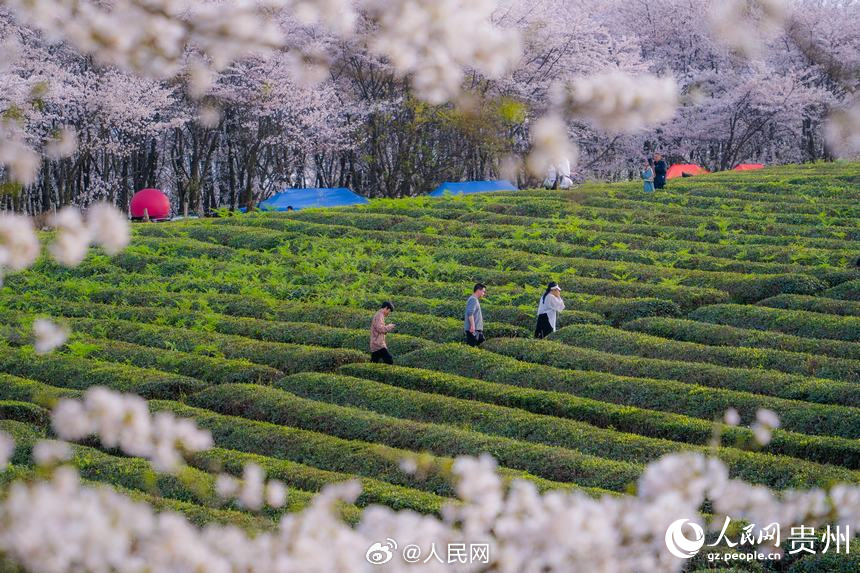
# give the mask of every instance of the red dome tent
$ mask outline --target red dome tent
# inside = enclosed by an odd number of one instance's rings
[[[146,213],[151,220],[165,220],[170,218],[170,203],[168,198],[162,191],[152,188],[139,190],[132,198],[130,206],[131,215],[133,219],[143,219]]]
[[[764,168],[765,166],[759,163],[752,164],[742,163],[733,168],[732,170],[739,171],[755,170]]]
[[[685,174],[689,176],[694,175],[707,174],[709,171],[696,164],[674,164],[668,169],[666,177],[667,179],[671,179],[681,177]]]

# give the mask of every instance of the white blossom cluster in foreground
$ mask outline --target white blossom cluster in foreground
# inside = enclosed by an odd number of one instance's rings
[[[198,429],[191,420],[177,418],[169,412],[150,414],[146,401],[138,396],[118,393],[102,388],[93,388],[87,391],[82,401],[66,399],[60,401],[54,411],[52,418],[52,426],[57,435],[64,440],[79,441],[94,434],[105,448],[118,448],[127,454],[150,459],[160,471],[173,471],[181,464],[184,454],[202,451],[212,447],[212,437],[208,431]]]
[[[39,156],[26,141],[23,130],[16,122],[9,120],[1,120],[0,125],[0,166],[5,166],[9,172],[9,176],[12,180],[26,185],[34,183],[40,160]]]
[[[38,28],[54,41],[67,41],[82,53],[94,55],[101,63],[137,71],[147,76],[162,78],[172,77],[181,70],[187,46],[191,45],[208,55],[216,69],[222,69],[232,60],[255,51],[275,48],[282,44],[283,38],[277,23],[266,17],[268,9],[278,6],[257,1],[197,2],[186,0],[119,0],[109,3],[86,0],[8,0],[4,3],[12,8],[23,21]]]
[[[570,141],[568,137],[566,124],[562,117],[555,115],[547,115],[537,120],[531,127],[533,148],[526,161],[526,166],[531,173],[536,176],[543,176],[551,166],[556,165],[565,160],[570,161],[571,165],[575,165],[578,159],[579,153],[578,147]]]
[[[714,2],[708,15],[710,25],[715,37],[727,46],[746,57],[757,57],[764,48],[765,41],[772,38],[785,23],[788,6],[786,0],[723,0]]]
[[[116,254],[126,246],[130,239],[130,227],[127,217],[113,206],[106,203],[96,203],[87,210],[85,222],[76,206],[64,207],[53,219],[53,224],[58,230],[56,239],[49,249],[52,256],[61,264],[71,267],[78,265],[84,258],[91,244],[99,244],[110,255]]]
[[[825,127],[825,133],[829,143],[840,155],[847,157],[860,156],[860,95],[853,103],[844,108],[836,110],[832,113]]]
[[[678,87],[671,77],[659,77],[647,74],[633,75],[618,71],[611,71],[605,73],[579,78],[571,82],[557,97],[562,107],[573,116],[592,123],[601,129],[614,132],[631,132],[641,128],[667,121],[674,115],[678,102]]]
[[[582,493],[554,491],[541,494],[531,482],[516,481],[506,490],[490,456],[458,458],[453,467],[460,504],[446,505],[441,518],[376,506],[366,508],[358,525],[351,528],[338,517],[336,501],[353,502],[361,490],[354,480],[325,488],[303,512],[284,515],[275,531],[250,535],[233,526],[196,527],[176,513],[157,513],[147,504],[135,502],[108,487],[83,485],[75,469],[61,465],[50,478],[14,482],[0,506],[0,552],[29,570],[56,573],[89,571],[150,572],[187,571],[226,572],[439,571],[586,571],[590,572],[679,571],[687,561],[675,558],[666,550],[664,537],[669,524],[682,517],[704,527],[699,511],[705,499],[710,500],[717,528],[725,515],[763,527],[775,521],[786,531],[796,525],[816,526],[827,523],[860,527],[860,487],[840,485],[824,490],[788,491],[778,495],[766,488],[731,479],[723,462],[694,453],[671,454],[649,465],[638,482],[638,494],[594,499]],[[94,431],[108,447],[118,447],[133,455],[158,449],[159,413],[150,419],[143,400],[98,388],[88,392],[83,402],[63,401],[53,415],[53,425],[61,436],[81,438]],[[490,547],[488,563],[405,562],[398,553],[385,565],[371,565],[364,556],[370,546],[386,538],[396,539],[401,548],[413,543],[422,547],[485,543]],[[169,422],[187,442],[176,454],[206,447],[211,439],[188,419]],[[57,463],[69,457],[69,451],[57,442],[41,442],[36,448],[37,462],[44,466]],[[262,505],[263,471],[252,465],[243,476],[255,490],[246,507]],[[0,432],[0,466],[4,467],[13,450],[11,440]],[[759,417],[776,426],[766,413]]]
[[[126,216],[114,206],[106,203],[96,203],[89,207],[84,220],[77,208],[69,206],[63,209],[54,217],[52,223],[57,229],[56,239],[47,249],[58,262],[67,266],[75,266],[81,262],[91,244],[99,245],[110,254],[116,254],[130,242],[130,226]],[[25,269],[34,264],[41,251],[41,245],[31,218],[21,215],[6,213],[0,215],[0,272],[7,270],[17,271]]]
[[[508,70],[520,55],[519,33],[512,29],[503,29],[492,25],[490,18],[496,7],[495,0],[437,0],[433,2],[422,2],[418,0],[369,0],[365,6],[378,23],[379,29],[370,40],[370,47],[377,52],[388,57],[400,75],[409,75],[416,94],[430,103],[441,104],[454,98],[460,91],[465,68],[476,69],[489,78],[498,78]]]
[[[558,84],[554,86],[552,95],[554,111],[537,120],[531,128],[533,149],[526,161],[526,166],[531,173],[538,176],[545,174],[548,168],[566,159],[575,166],[579,153],[577,146],[568,139],[566,117],[590,123],[601,130],[616,133],[630,133],[671,119],[677,109],[679,96],[677,85],[672,78],[641,74],[635,75],[616,70],[587,77],[581,77],[565,85]]]
[[[40,318],[33,321],[34,349],[38,355],[46,354],[63,345],[69,337],[69,331],[65,328],[60,326],[48,319]]]
[[[287,490],[283,482],[276,480],[265,481],[265,472],[258,464],[250,463],[244,466],[243,475],[241,481],[228,474],[220,474],[216,481],[216,492],[219,497],[226,500],[236,498],[242,507],[253,510],[259,510],[265,505],[276,508],[284,505],[287,498]]]

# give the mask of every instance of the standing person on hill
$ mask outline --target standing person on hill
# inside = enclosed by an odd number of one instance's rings
[[[666,181],[666,176],[668,169],[668,165],[660,153],[654,153],[654,188],[659,189],[664,189]]]
[[[374,315],[371,323],[370,334],[370,342],[371,362],[383,362],[387,364],[393,364],[393,358],[387,348],[385,337],[386,333],[390,332],[395,328],[395,324],[385,324],[385,317],[392,312],[394,307],[391,302],[385,301]]]
[[[643,192],[653,192],[655,187],[654,182],[655,177],[653,163],[652,159],[648,158],[641,171],[640,174],[643,181]]]
[[[484,323],[480,304],[480,300],[486,293],[486,286],[481,283],[474,284],[473,293],[467,301],[464,324],[465,336],[468,345],[478,347],[485,339],[483,331]]]
[[[560,286],[555,282],[550,282],[539,302],[537,313],[538,313],[535,333],[535,337],[540,339],[556,331],[557,317],[559,312],[563,310],[565,306],[560,294],[561,290]]]

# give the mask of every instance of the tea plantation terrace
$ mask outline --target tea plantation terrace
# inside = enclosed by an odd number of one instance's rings
[[[157,472],[146,462],[84,444],[75,447],[75,461],[87,480],[111,483],[162,508],[181,511],[198,523],[229,522],[251,529],[271,527],[281,512],[301,510],[324,485],[353,478],[360,480],[364,493],[343,514],[353,521],[372,502],[434,515],[454,494],[449,475],[454,456],[490,452],[498,461],[506,479],[530,479],[541,489],[580,489],[594,495],[628,492],[647,463],[673,451],[706,451],[716,428],[722,445],[718,453],[736,477],[776,489],[822,486],[838,481],[860,484],[860,360],[860,164],[836,163],[725,173],[673,180],[665,191],[643,196],[639,184],[588,184],[566,191],[531,190],[455,197],[378,200],[356,208],[248,214],[218,219],[135,225],[133,244],[115,258],[94,251],[80,266],[68,270],[44,258],[32,270],[8,277],[0,293],[0,319],[7,343],[0,347],[0,428],[16,436],[15,475],[26,475],[29,448],[50,431],[48,408],[56,401],[98,385],[142,395],[152,408],[190,417],[212,432],[217,448],[193,458],[190,468],[177,477]],[[237,474],[251,460],[290,486],[288,507],[259,515],[213,502],[214,479],[220,470]],[[370,316],[382,300],[394,301],[396,330],[388,338],[395,366],[367,363]],[[567,308],[560,316],[560,329],[544,341],[532,338],[537,300],[550,280],[561,283]],[[462,311],[472,283],[489,285],[483,305],[488,340],[480,350],[462,344]],[[49,356],[37,356],[30,345],[30,323],[38,316],[52,316],[73,330],[68,344]],[[757,447],[749,425],[760,407],[776,411],[782,424],[767,447]],[[728,407],[739,411],[743,424],[732,428],[719,423]],[[403,459],[414,459],[417,472],[403,470]]]

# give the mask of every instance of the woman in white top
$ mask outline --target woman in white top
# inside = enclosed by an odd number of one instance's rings
[[[563,310],[565,306],[560,294],[561,288],[556,282],[550,282],[545,292],[539,301],[537,323],[535,333],[535,338],[543,338],[556,330],[557,318],[559,312]]]

